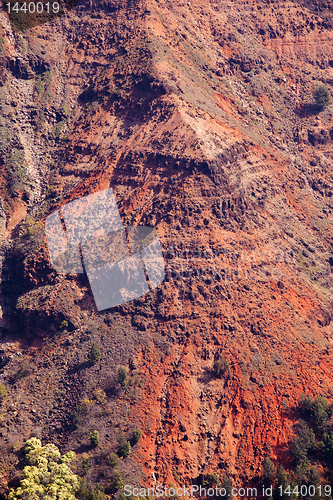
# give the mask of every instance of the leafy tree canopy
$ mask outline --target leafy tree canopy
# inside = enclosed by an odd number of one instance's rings
[[[321,110],[325,108],[330,102],[331,100],[331,96],[328,88],[324,85],[319,85],[314,91],[314,95],[316,106]]]
[[[77,477],[68,466],[76,457],[75,453],[71,451],[61,456],[57,447],[53,444],[42,445],[39,439],[33,437],[26,442],[24,448],[25,457],[28,464],[23,470],[23,478],[19,487],[15,490],[11,490],[8,496],[8,500],[17,500],[21,499],[38,500],[76,500],[75,493],[79,487],[79,482]]]
[[[97,343],[95,342],[93,342],[89,359],[92,364],[94,364],[100,361],[101,357],[101,352],[99,347]]]
[[[293,440],[291,446],[291,451],[295,458],[296,462],[306,461],[308,457],[307,455],[309,451],[312,451],[316,449],[316,440],[315,435],[312,429],[307,425],[305,421],[300,420],[297,425],[297,436]]]

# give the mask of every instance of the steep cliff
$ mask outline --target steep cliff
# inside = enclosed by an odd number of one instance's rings
[[[11,452],[33,434],[59,445],[63,452],[74,448],[82,462],[88,452],[92,465],[87,477],[106,486],[112,474],[105,461],[108,454],[116,449],[119,427],[130,438],[134,429],[140,427],[143,436],[120,466],[126,484],[188,484],[211,471],[234,478],[236,484],[248,484],[257,478],[266,455],[289,465],[286,444],[293,434],[293,407],[302,392],[332,398],[332,201],[333,107],[320,111],[313,106],[313,90],[321,83],[331,88],[333,81],[333,38],[329,9],[320,3],[238,1],[177,2],[162,0],[139,2],[85,1],[56,21],[13,35],[6,14],[2,11],[1,58],[3,68],[1,93],[1,225],[2,379],[9,393],[1,408],[2,482],[5,489],[17,459]],[[97,313],[87,279],[78,275],[61,275],[51,267],[41,224],[52,211],[75,198],[112,186],[125,224],[154,226],[165,250],[166,282],[145,297],[105,312]],[[92,341],[98,342],[103,356],[97,365],[85,364]],[[214,363],[223,354],[230,366],[221,378],[214,375]],[[89,431],[98,429],[101,437],[98,452],[89,448]],[[127,368],[127,389],[117,383],[116,375],[120,366]],[[108,401],[100,402],[95,390],[104,390]]]

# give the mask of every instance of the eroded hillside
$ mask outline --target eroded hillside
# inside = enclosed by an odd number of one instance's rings
[[[57,21],[13,35],[5,12],[1,13],[1,213],[1,297],[2,361],[1,378],[9,393],[1,408],[0,435],[3,454],[0,477],[5,492],[19,458],[14,453],[32,434],[79,454],[78,471],[87,457],[91,457],[87,477],[108,487],[113,476],[106,458],[116,447],[120,427],[129,440],[138,426],[143,436],[119,466],[126,484],[187,484],[212,471],[233,478],[236,484],[246,484],[257,478],[267,455],[288,465],[286,444],[293,434],[293,407],[302,393],[332,398],[332,160],[332,106],[320,112],[313,107],[313,90],[318,84],[333,84],[333,37],[329,12],[320,4],[289,2],[150,1],[137,3],[106,0],[85,2]],[[166,281],[152,293],[125,305],[98,314],[88,283],[83,276],[57,274],[50,262],[42,227],[46,217],[66,202],[110,186],[114,189],[124,225],[153,225],[159,234],[166,260]],[[213,374],[214,363],[222,354],[229,363],[229,371],[219,378]],[[97,365],[86,362],[93,340],[101,347],[101,360]],[[101,438],[97,451],[89,446],[89,432],[98,428]],[[117,382],[117,369],[122,366],[128,371],[125,387]]]

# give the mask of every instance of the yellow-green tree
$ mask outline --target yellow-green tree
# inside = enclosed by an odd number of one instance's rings
[[[20,485],[16,490],[12,489],[8,496],[8,500],[19,500],[23,499],[36,500],[76,500],[75,493],[79,488],[79,483],[78,478],[70,469],[69,465],[76,457],[75,453],[71,451],[62,456],[57,447],[53,444],[42,445],[40,440],[36,438],[31,438],[25,444],[24,449],[25,457],[29,465],[23,469],[23,478]]]

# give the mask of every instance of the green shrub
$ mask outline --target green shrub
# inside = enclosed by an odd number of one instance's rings
[[[222,479],[221,484],[221,488],[224,488],[226,491],[226,497],[232,499],[233,497],[232,493],[233,485],[232,479],[226,476],[225,475]]]
[[[89,457],[82,459],[82,469],[84,476],[89,471],[90,467],[90,459]]]
[[[60,329],[67,329],[68,327],[68,322],[65,320],[63,320],[60,324]]]
[[[81,479],[79,489],[77,492],[76,497],[81,500],[103,500],[105,499],[105,495],[103,489],[103,488],[98,485],[94,486],[91,482],[86,479]]]
[[[124,446],[127,441],[125,437],[124,433],[122,429],[119,429],[118,438],[117,437],[119,448],[120,449]]]
[[[333,431],[329,432],[331,433],[324,433],[323,438],[322,447],[324,456],[331,462],[333,462]]]
[[[208,486],[212,487],[213,486],[219,486],[220,484],[220,479],[217,473],[216,472],[214,473],[208,474],[204,476],[202,484],[204,487]]]
[[[277,468],[277,475],[276,484],[277,488],[278,488],[281,484],[282,488],[283,493],[290,484],[293,488],[293,484],[290,476],[280,463]],[[290,500],[290,495],[283,495],[279,498],[284,499],[288,499]],[[277,490],[276,490],[273,498],[278,498]]]
[[[77,477],[68,466],[76,457],[75,453],[71,451],[62,456],[57,447],[53,444],[48,444],[43,447],[40,440],[33,437],[25,443],[24,449],[25,457],[29,465],[23,469],[23,479],[20,486],[16,490],[11,489],[7,500],[33,499],[36,500],[48,499],[76,500],[75,492],[79,489],[79,482]]]
[[[125,458],[131,453],[131,446],[129,441],[128,440],[122,449],[122,453],[121,456]]]
[[[313,426],[318,430],[322,431],[326,430],[327,424],[328,419],[332,416],[332,405],[328,405],[328,401],[323,397],[320,396],[315,399],[310,396],[306,396],[302,395],[298,403],[298,409],[304,416],[309,418]]]
[[[269,486],[270,485],[275,483],[277,472],[277,470],[274,464],[271,460],[271,459],[267,457],[264,459],[263,470],[263,477],[265,485]]]
[[[98,446],[100,440],[99,436],[99,432],[96,430],[95,430],[90,433],[90,437],[91,445],[95,447]]]
[[[314,95],[315,103],[316,107],[320,110],[322,110],[329,104],[331,99],[331,95],[329,89],[324,85],[319,85],[314,91]]]
[[[226,359],[222,354],[219,359],[214,362],[214,374],[218,377],[219,377],[229,371],[229,365]]]
[[[310,416],[312,411],[313,411],[313,399],[310,395],[304,396],[306,395],[302,394],[298,402],[298,407],[297,407],[300,412],[306,416]]]
[[[295,472],[295,476],[301,485],[302,484],[307,484],[308,480],[309,470],[309,462],[307,461],[303,461],[297,465]]]
[[[126,458],[129,455],[131,451],[131,447],[129,442],[126,439],[122,430],[122,429],[119,430],[118,441],[119,446],[118,451],[119,458],[120,457]]]
[[[114,470],[111,484],[111,488],[115,491],[119,490],[119,489],[123,488],[124,484],[121,474],[118,470]]]
[[[324,433],[324,442],[320,443],[316,442],[316,438],[312,429],[301,419],[297,425],[297,434],[292,441],[290,448],[291,453],[293,454],[296,462],[296,467],[292,470],[286,471],[281,464],[274,465],[269,458],[264,459],[262,480],[265,486],[273,485],[273,494],[270,500],[296,500],[298,494],[293,493],[294,488],[299,489],[303,485],[308,486],[313,485],[315,488],[315,492],[312,496],[313,500],[320,500],[320,495],[316,493],[318,488],[321,484],[325,484],[325,480],[322,476],[322,472],[318,467],[311,465],[310,459],[318,460],[323,455],[329,459],[331,447],[333,452],[333,431],[331,437]],[[314,407],[315,400],[308,396],[302,396],[299,402],[299,409],[308,416],[314,411]],[[317,453],[320,448],[324,454]],[[320,400],[319,405],[324,403]],[[323,464],[318,464],[321,468]],[[281,494],[281,486],[283,493]]]
[[[141,431],[140,429],[136,429],[133,433],[133,439],[134,443],[136,443],[141,439],[142,435]]]
[[[297,434],[294,438],[291,445],[291,451],[296,461],[299,462],[306,461],[308,457],[308,452],[316,450],[316,440],[315,435],[312,429],[307,425],[305,421],[301,420],[298,423]]]
[[[81,405],[77,405],[75,411],[74,409],[73,418],[73,423],[76,428],[83,424],[84,420],[84,416],[86,415],[87,411],[87,409]]]
[[[0,383],[0,403],[5,400],[8,394],[7,390],[4,384],[2,383]]]
[[[309,469],[308,480],[308,485],[312,485],[316,486],[316,490],[321,483],[321,474],[319,469],[314,466],[311,466]]]
[[[108,464],[113,468],[114,468],[118,465],[119,461],[119,459],[116,453],[112,452],[111,453],[108,459]]]
[[[318,396],[314,401],[314,406],[312,418],[313,423],[316,428],[321,430],[325,429],[327,425],[327,421],[329,417],[328,412],[328,401],[323,397]]]
[[[94,364],[100,361],[101,357],[101,352],[99,347],[97,343],[95,342],[93,342],[89,359],[92,364]]]
[[[124,388],[126,388],[126,383],[125,381],[127,376],[127,372],[125,368],[124,367],[120,367],[118,370],[117,375],[117,382]]]

